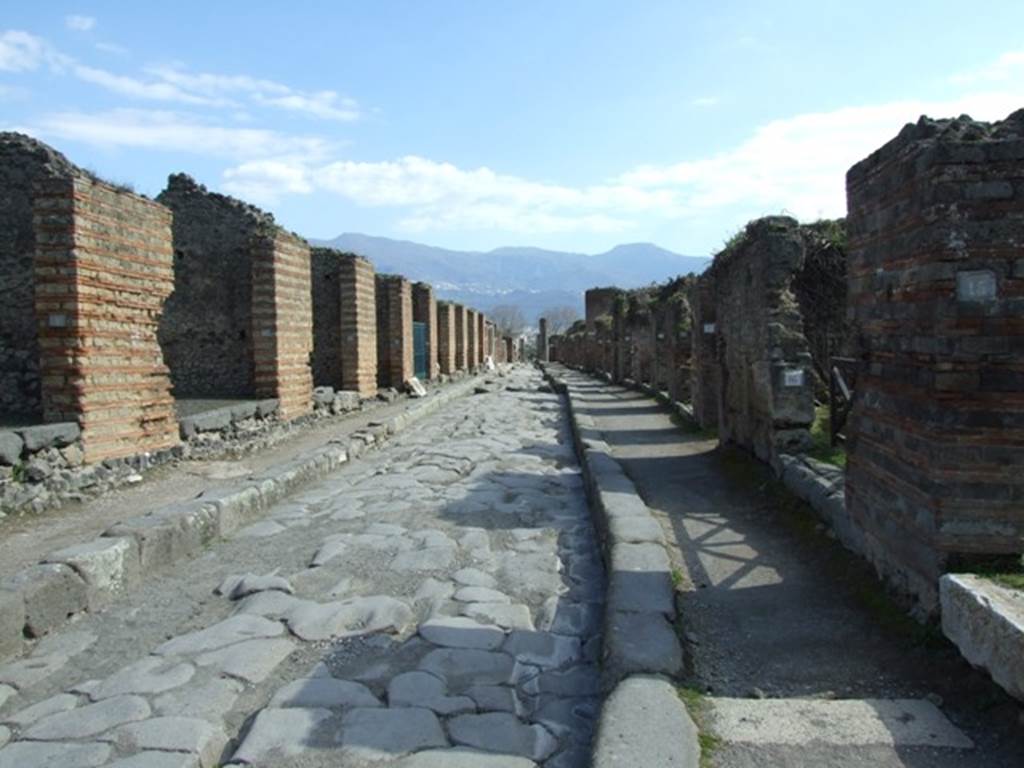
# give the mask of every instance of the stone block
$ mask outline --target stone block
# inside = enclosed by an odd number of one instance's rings
[[[335,398],[335,393],[333,388],[329,386],[316,386],[313,391],[313,400],[317,405],[328,406],[332,404]]]
[[[216,512],[203,502],[197,500],[163,508],[150,515],[136,517],[116,524],[105,532],[104,536],[109,538],[126,537],[134,540],[138,548],[139,565],[143,573],[148,573],[152,570],[196,554],[220,532]]]
[[[25,624],[25,606],[23,594],[19,591],[0,587],[0,659],[8,658],[17,654],[22,650]]]
[[[24,442],[21,436],[12,431],[0,431],[0,465],[13,466],[17,465],[20,461],[22,450],[24,446]]]
[[[280,402],[276,399],[263,399],[256,402],[257,410],[257,415],[264,418],[277,414],[279,410]]]
[[[232,420],[231,407],[225,407],[219,408],[192,416],[190,420],[196,432],[205,432],[222,431],[231,426]]]
[[[231,418],[233,422],[237,422],[252,418],[257,415],[258,409],[258,403],[254,401],[247,401],[230,407]]]
[[[23,569],[7,580],[2,587],[20,594],[24,602],[25,620],[25,632],[32,637],[41,637],[64,624],[69,617],[86,609],[87,605],[87,591],[85,582],[68,566],[60,564],[39,564]]]
[[[674,677],[682,672],[682,649],[673,627],[661,612],[641,613],[609,610],[605,623],[603,671],[607,681],[616,682],[627,675],[636,674],[662,674]]]
[[[344,412],[348,412],[358,410],[361,406],[362,399],[358,391],[353,391],[343,390],[335,393],[335,397],[334,402],[339,411]]]
[[[671,618],[675,616],[675,606],[674,591],[668,559],[663,546],[659,544],[629,544],[617,543],[612,545],[608,598],[609,610],[645,612],[660,612]]]
[[[51,554],[46,559],[47,563],[64,564],[71,568],[85,581],[88,608],[93,611],[101,609],[134,586],[140,580],[139,549],[135,539],[127,537],[103,537],[93,541],[69,547]]]
[[[25,449],[30,452],[37,452],[47,448],[54,447],[58,448],[70,445],[79,439],[81,431],[77,423],[71,422],[63,422],[22,428],[17,430],[24,442]]]

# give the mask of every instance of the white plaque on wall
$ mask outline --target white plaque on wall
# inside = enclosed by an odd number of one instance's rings
[[[995,273],[990,270],[974,270],[957,272],[957,300],[965,302],[974,302],[991,301],[997,298],[997,283]]]
[[[716,323],[705,323],[703,326],[704,333],[709,334],[714,334],[716,331]]]
[[[803,369],[789,369],[784,371],[783,378],[783,383],[785,387],[800,387],[804,386],[805,376]]]

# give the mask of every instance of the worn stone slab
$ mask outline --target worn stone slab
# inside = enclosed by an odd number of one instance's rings
[[[428,620],[419,626],[419,633],[424,639],[436,645],[455,648],[471,648],[487,650],[494,650],[500,647],[505,640],[505,632],[500,628],[492,624],[484,624],[468,617],[439,617]]]
[[[42,718],[57,713],[67,711],[74,708],[78,705],[78,697],[72,694],[63,693],[51,697],[10,715],[0,717],[0,721],[12,724],[24,728]]]
[[[274,708],[296,707],[330,709],[359,707],[368,708],[382,706],[377,698],[366,686],[356,682],[325,677],[314,677],[292,681],[281,688],[273,696],[268,706]]]
[[[529,608],[521,604],[487,603],[468,603],[462,605],[461,611],[463,615],[507,629],[520,629],[533,630],[534,626]]]
[[[259,575],[248,573],[243,575],[231,575],[226,578],[217,589],[216,592],[232,600],[238,600],[255,593],[267,591],[278,591],[293,595],[294,590],[288,580],[275,574]]]
[[[672,685],[663,678],[637,676],[629,678],[619,683],[603,705],[593,752],[593,768],[619,768],[623,766],[657,766],[667,768],[699,768],[701,755],[697,729]]]
[[[404,758],[394,764],[394,768],[536,768],[536,763],[529,759],[510,755],[501,755],[463,748],[438,750],[426,750]]]
[[[9,686],[20,690],[32,686],[63,668],[69,660],[68,655],[59,653],[45,654],[36,652],[30,656],[0,666],[0,682]]]
[[[134,750],[139,748],[148,750],[187,752],[198,756],[200,768],[212,768],[219,765],[221,755],[227,742],[227,737],[223,730],[201,719],[186,717],[157,717],[119,727],[108,736],[122,749]]]
[[[28,427],[15,430],[21,437],[24,442],[25,449],[33,453],[52,447],[60,448],[70,445],[79,439],[81,432],[78,424],[74,422],[62,422]]]
[[[129,694],[149,695],[162,693],[190,682],[196,670],[191,664],[158,656],[144,658],[123,668],[103,681],[90,696],[94,701]]]
[[[187,716],[198,717],[213,721],[222,718],[234,705],[243,690],[244,684],[239,681],[228,678],[213,678],[197,682],[194,678],[189,685],[171,690],[156,697],[153,701],[153,709],[159,716]]]
[[[13,466],[19,464],[24,443],[23,439],[19,435],[12,431],[0,431],[0,465]]]
[[[249,640],[195,656],[195,663],[200,666],[212,666],[224,674],[253,683],[262,683],[295,648],[295,642],[286,638]]]
[[[943,632],[959,649],[961,653],[972,665],[986,669],[996,683],[1014,697],[1024,700],[1024,595],[1020,591],[1007,589],[985,578],[964,574],[947,574],[940,579],[941,621]]]
[[[496,584],[496,579],[491,575],[485,572],[475,568],[462,568],[454,573],[453,577],[456,582],[463,586],[474,586],[479,587],[494,588]]]
[[[11,730],[4,726],[0,726],[0,748],[4,747],[11,739]]]
[[[661,612],[641,613],[610,611],[606,617],[604,638],[605,670],[613,680],[629,674],[644,673],[674,676],[682,672],[682,653],[680,643],[673,627]]]
[[[663,545],[664,541],[664,532],[659,522],[652,516],[635,515],[628,517],[609,517],[608,528],[612,544],[623,543],[651,543]]]
[[[435,675],[422,671],[413,671],[399,674],[390,681],[388,688],[388,702],[390,707],[420,707],[429,709],[443,716],[474,711],[475,703],[471,698],[464,696],[448,696],[446,683]]]
[[[42,718],[24,732],[23,738],[34,740],[56,740],[82,738],[96,735],[122,724],[142,720],[150,716],[151,710],[145,699],[137,696],[122,696],[83,706],[65,712],[61,712]]]
[[[512,682],[515,665],[514,658],[504,653],[472,649],[456,649],[442,648],[430,652],[421,661],[418,668],[445,680],[450,691],[459,692],[472,685],[505,684]]]
[[[397,571],[429,571],[446,570],[455,562],[456,550],[454,546],[441,546],[401,552],[392,560],[390,567]]]
[[[497,590],[485,587],[468,586],[457,589],[453,596],[456,601],[468,603],[502,603],[509,604],[513,601],[505,594]]]
[[[558,667],[580,659],[582,654],[580,638],[547,633],[513,630],[509,635],[503,647],[503,651],[513,656],[520,661],[543,667]]]
[[[410,608],[403,602],[387,596],[373,596],[356,598],[327,604],[303,603],[290,612],[287,618],[288,627],[296,635],[305,640],[326,640],[331,638],[350,637],[384,631],[397,633],[402,631],[414,621],[414,616]]]
[[[949,721],[936,706],[927,700],[903,699],[828,700],[824,699],[756,699],[712,698],[710,702],[709,726],[715,735],[730,743],[760,745],[816,745],[851,746],[883,745],[897,747],[919,747],[971,749],[974,743]]]
[[[284,627],[278,622],[247,614],[242,614],[231,617],[209,627],[182,635],[165,642],[153,652],[158,655],[183,655],[203,653],[247,640],[276,637],[284,633]]]
[[[178,752],[143,751],[108,764],[105,768],[199,768],[200,764],[198,756],[193,754]]]
[[[608,593],[608,604],[611,610],[638,612],[660,612],[671,618],[675,616],[675,595],[668,558],[664,548],[659,544],[636,544],[620,543],[612,546]]]
[[[68,617],[86,609],[87,603],[87,592],[85,582],[68,566],[60,564],[38,564],[23,569],[3,583],[6,589],[19,593],[24,601],[25,629],[32,637],[41,637],[67,621]]]
[[[72,743],[19,741],[8,744],[0,750],[0,768],[28,768],[38,766],[48,768],[95,768],[107,762],[111,752],[110,745],[97,743],[76,744]]]
[[[317,747],[336,747],[335,738],[327,724],[333,715],[328,709],[308,708],[296,708],[280,709],[268,708],[259,712],[240,746],[229,761],[234,763],[274,765],[276,761],[297,755]]]
[[[21,652],[24,640],[25,614],[25,608],[24,597],[20,592],[0,587],[0,659],[11,657]]]
[[[374,709],[354,709],[347,712],[342,718],[341,743],[345,753],[357,759],[372,760],[393,757],[428,748],[448,746],[448,742],[437,716],[431,710],[419,708]]]
[[[553,754],[559,743],[547,729],[538,724],[526,725],[513,714],[500,712],[490,712],[481,714],[461,715],[451,718],[448,722],[449,734],[454,742],[485,751],[516,755],[540,762]]]
[[[137,545],[134,539],[126,537],[103,537],[95,540],[63,549],[53,553],[46,558],[46,562],[67,565],[83,579],[86,585],[87,606],[91,610],[99,610],[130,589],[140,580],[139,558]]]
[[[126,537],[134,539],[138,547],[140,568],[143,574],[196,554],[220,533],[220,524],[210,502],[196,500],[188,502],[172,504],[152,514],[135,517],[117,523],[104,533],[103,537]]]
[[[465,695],[473,699],[480,711],[498,711],[519,713],[521,707],[513,687],[501,685],[473,685],[464,691]]]

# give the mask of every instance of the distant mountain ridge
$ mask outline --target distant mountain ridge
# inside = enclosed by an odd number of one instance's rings
[[[711,263],[709,258],[677,254],[649,243],[621,244],[604,253],[591,255],[529,247],[502,247],[487,252],[451,250],[417,243],[355,233],[346,233],[330,240],[310,240],[315,244],[357,253],[370,259],[379,273],[398,273],[414,281],[424,281],[433,285],[438,297],[464,303],[484,311],[500,304],[519,305],[529,322],[534,322],[543,311],[553,306],[570,305],[583,312],[583,291],[598,286],[638,287],[692,272],[701,272]]]

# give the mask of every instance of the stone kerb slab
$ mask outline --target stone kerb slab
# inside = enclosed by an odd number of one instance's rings
[[[994,681],[1015,698],[1024,701],[1024,592],[1003,587],[982,577],[965,574],[946,574],[940,580],[941,625],[944,633],[959,649],[962,655],[973,665],[987,670]]]
[[[116,524],[95,540],[54,552],[38,565],[28,566],[0,584],[0,661],[22,652],[25,637],[40,637],[50,633],[83,611],[100,609],[120,595],[136,587],[144,578],[173,562],[198,555],[208,544],[253,522],[276,503],[309,482],[319,479],[441,408],[448,403],[470,392],[477,381],[470,379],[432,393],[430,397],[413,402],[406,412],[352,433],[347,439],[334,441],[244,481],[231,483],[205,492],[200,500],[172,504]]]

